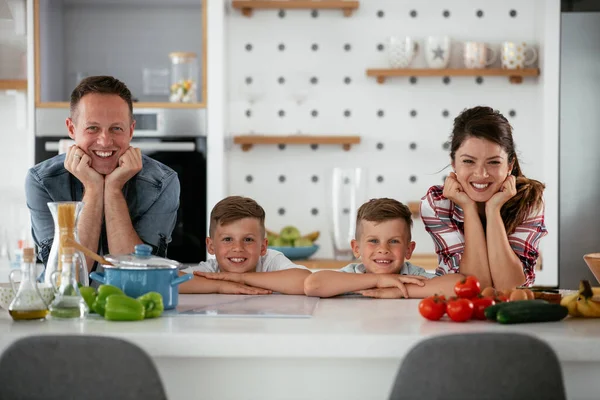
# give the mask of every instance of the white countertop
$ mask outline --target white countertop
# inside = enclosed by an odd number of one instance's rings
[[[164,316],[158,319],[135,322],[108,322],[96,316],[82,321],[68,321],[54,320],[23,322],[13,322],[5,310],[0,311],[0,352],[16,338],[36,334],[81,334],[117,336],[136,343],[154,357],[264,357],[309,358],[313,357],[344,358],[401,358],[414,345],[425,337],[440,334],[486,331],[517,331],[532,334],[546,341],[554,348],[562,362],[600,362],[600,319],[569,319],[559,322],[503,326],[492,322],[478,321],[455,323],[448,320],[437,322],[427,321],[419,315],[417,308],[419,300],[377,300],[365,298],[342,298],[320,299],[311,318],[239,318],[196,316]],[[199,306],[227,299],[237,300],[248,297],[221,295],[180,295],[180,308]],[[270,295],[267,301],[277,302],[281,295]]]

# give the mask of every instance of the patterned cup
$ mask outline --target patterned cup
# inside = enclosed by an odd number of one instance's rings
[[[494,63],[497,58],[497,51],[488,46],[486,43],[480,42],[465,42],[463,55],[465,68],[472,69],[479,69],[484,68]]]
[[[391,68],[407,68],[412,63],[418,52],[419,47],[417,42],[410,37],[399,38],[397,37],[390,37],[388,40],[388,58]]]
[[[504,42],[502,45],[502,67],[506,69],[521,69],[534,63],[537,59],[537,52],[534,48],[529,46],[524,42],[516,43],[518,42]],[[531,57],[527,60],[525,55],[529,50]]]
[[[0,307],[8,311],[8,308],[15,296],[15,293],[10,283],[0,283]],[[41,295],[46,304],[50,304],[54,297],[54,291],[53,287],[49,284],[42,283],[38,283],[38,288]],[[18,285],[18,282],[15,283]]]
[[[451,46],[451,39],[447,36],[431,36],[427,38],[426,45],[426,59],[427,63],[430,68],[441,69],[446,68],[448,65],[450,60]]]

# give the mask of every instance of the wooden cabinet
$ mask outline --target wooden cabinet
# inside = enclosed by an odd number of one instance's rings
[[[35,86],[35,97],[36,107],[67,107],[73,89],[82,78],[94,75],[112,75],[126,83],[140,108],[203,108],[206,104],[206,0],[34,0]],[[169,103],[171,82],[171,61],[168,55],[173,52],[192,52],[197,54],[197,101],[193,103]]]

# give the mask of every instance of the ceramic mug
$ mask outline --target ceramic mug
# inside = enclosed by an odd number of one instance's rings
[[[465,42],[463,49],[463,56],[465,68],[470,69],[479,69],[484,68],[494,63],[497,58],[497,51],[495,50],[485,43],[481,42]]]
[[[418,43],[410,37],[401,38],[392,36],[388,38],[388,58],[391,68],[405,68],[409,66],[415,58],[419,49]]]
[[[427,38],[426,45],[426,59],[427,63],[430,68],[441,69],[446,68],[448,65],[450,60],[451,44],[451,39],[447,36],[431,36]]]
[[[508,41],[502,43],[502,67],[506,69],[519,69],[532,64],[537,60],[537,51],[533,47],[529,46],[524,42],[512,42]],[[526,59],[525,54],[528,50],[531,54],[531,58]]]

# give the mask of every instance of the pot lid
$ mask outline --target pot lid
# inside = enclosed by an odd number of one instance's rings
[[[133,269],[177,269],[183,265],[177,261],[152,255],[151,253],[152,247],[146,244],[140,244],[135,246],[135,250],[134,253],[119,255],[106,255],[104,258],[109,262],[113,264],[112,266],[102,266],[106,269],[116,268]]]

